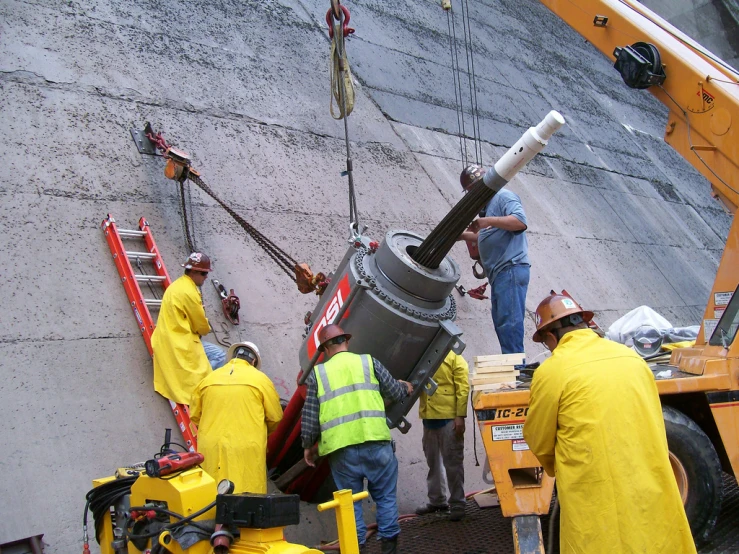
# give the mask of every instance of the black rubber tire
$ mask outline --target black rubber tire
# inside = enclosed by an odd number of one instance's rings
[[[696,545],[700,546],[708,541],[719,514],[723,497],[723,489],[722,470],[719,458],[711,441],[695,422],[679,411],[669,406],[663,406],[663,413],[669,450],[680,461],[686,472],[688,483],[688,495],[685,504],[686,513]]]

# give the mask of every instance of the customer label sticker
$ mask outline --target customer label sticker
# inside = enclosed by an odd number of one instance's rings
[[[728,305],[734,292],[716,292],[714,295],[714,306],[724,306]]]
[[[494,441],[523,439],[523,424],[513,424],[511,425],[501,425],[492,427],[492,435]]]

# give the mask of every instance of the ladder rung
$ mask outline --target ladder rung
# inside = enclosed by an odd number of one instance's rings
[[[134,277],[139,282],[144,282],[151,281],[162,282],[167,278],[163,276],[153,275],[145,275],[135,274]]]
[[[148,232],[136,230],[132,230],[118,229],[118,233],[121,238],[137,238],[146,236]]]
[[[130,259],[134,259],[138,258],[142,259],[151,260],[155,258],[156,254],[154,253],[142,252],[126,251],[126,256]]]
[[[162,299],[144,299],[144,303],[148,306],[160,307],[162,303]]]

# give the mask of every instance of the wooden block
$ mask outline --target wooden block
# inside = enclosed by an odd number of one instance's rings
[[[521,364],[525,357],[525,353],[516,353],[514,354],[488,355],[484,356],[478,356],[474,357],[474,364],[486,362],[497,362],[501,365],[512,365]]]
[[[497,493],[495,489],[486,490],[474,495],[473,498],[477,504],[481,509],[499,506],[499,501]]]
[[[481,375],[477,374],[472,374],[470,378],[470,382],[472,385],[498,383],[509,382],[513,382],[520,373],[519,371],[511,371],[505,373],[485,374]]]

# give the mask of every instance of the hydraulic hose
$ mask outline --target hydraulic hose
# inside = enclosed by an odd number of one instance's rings
[[[92,511],[95,528],[95,533],[98,544],[100,543],[100,534],[105,514],[109,512],[111,507],[124,496],[130,493],[132,485],[139,476],[135,476],[115,480],[92,489],[86,494],[86,503],[83,515],[83,525],[86,529],[88,518],[88,511]]]

